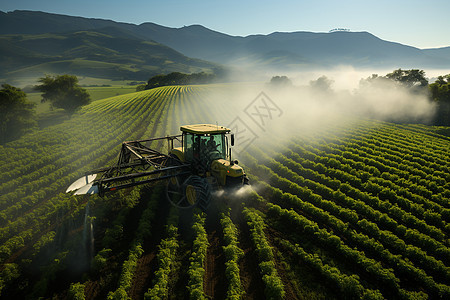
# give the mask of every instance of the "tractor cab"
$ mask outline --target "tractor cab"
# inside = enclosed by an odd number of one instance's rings
[[[236,161],[231,161],[231,151],[228,145],[228,135],[231,130],[225,127],[211,124],[193,124],[179,127],[182,133],[182,147],[173,148],[171,154],[175,156],[183,163],[190,163],[194,169],[199,170],[199,173],[206,172],[206,177],[213,176],[221,186],[225,185],[236,184],[242,185],[246,178],[245,174],[242,167],[238,166]],[[233,144],[234,137],[231,134],[231,144]]]
[[[186,162],[199,162],[208,167],[212,161],[216,159],[226,159],[227,155],[227,146],[225,134],[230,132],[230,129],[220,126],[204,124],[200,124],[196,125],[189,125],[181,127],[184,152]]]
[[[210,165],[213,160],[220,159],[227,159],[229,151],[228,146],[228,137],[225,135],[230,132],[230,129],[222,126],[207,124],[197,124],[193,125],[189,125],[181,126],[180,129],[182,133],[182,147],[173,148],[171,153],[183,162],[188,163],[200,163],[206,167]]]

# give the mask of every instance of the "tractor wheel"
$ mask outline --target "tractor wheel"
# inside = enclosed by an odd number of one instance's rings
[[[247,175],[244,175],[243,181],[243,185],[250,185],[249,179]]]
[[[166,193],[168,200],[176,207],[186,209],[192,208],[198,205],[202,210],[206,210],[210,202],[211,198],[211,189],[206,179],[195,175],[193,175],[182,181],[179,176],[169,179],[167,186]]]

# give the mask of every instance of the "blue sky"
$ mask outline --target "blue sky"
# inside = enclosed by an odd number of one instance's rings
[[[450,0],[349,0],[335,1],[331,0],[313,1],[258,1],[252,0],[248,1],[180,0],[69,0],[0,0],[0,10],[5,12],[16,10],[38,10],[47,12],[94,18],[99,18],[137,24],[151,22],[170,27],[181,27],[187,25],[200,24],[211,29],[232,35],[246,36],[252,34],[266,34],[277,31],[300,31],[327,32],[334,28],[346,28],[352,31],[367,31],[382,39],[421,48],[429,48],[450,46]]]

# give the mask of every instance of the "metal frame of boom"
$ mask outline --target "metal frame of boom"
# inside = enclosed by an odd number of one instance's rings
[[[85,173],[86,176],[93,174],[99,174],[103,173],[101,177],[95,180],[93,184],[98,186],[98,192],[101,196],[106,192],[113,191],[166,179],[181,175],[187,175],[191,174],[191,164],[187,164],[183,163],[175,157],[160,152],[145,145],[152,142],[164,140],[168,141],[169,152],[173,148],[174,140],[182,143],[182,135],[173,135],[164,137],[141,140],[123,142],[118,161],[115,166],[93,170]]]

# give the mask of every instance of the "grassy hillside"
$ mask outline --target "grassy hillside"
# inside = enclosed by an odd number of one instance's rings
[[[450,139],[441,133],[448,129],[414,125],[402,125],[369,120],[351,119],[338,124],[327,124],[310,131],[294,128],[295,134],[283,138],[276,130],[268,133],[236,156],[250,177],[252,192],[215,196],[208,211],[180,211],[171,207],[165,197],[163,182],[110,194],[102,198],[95,196],[75,196],[63,193],[69,184],[89,170],[115,163],[122,141],[177,133],[181,124],[217,122],[226,126],[239,114],[239,108],[217,96],[237,87],[229,85],[206,85],[202,86],[169,86],[95,101],[67,120],[0,147],[0,279],[1,298],[106,299],[143,298],[200,299],[207,296],[216,299],[234,298],[265,299],[351,299],[370,298],[375,299],[450,298],[450,250],[449,246],[450,220]],[[164,149],[165,144],[152,145]]]
[[[0,79],[4,81],[18,80],[22,78],[38,78],[47,73],[54,74],[71,74],[99,78],[106,78],[116,80],[146,80],[152,76],[163,73],[169,73],[174,71],[189,72],[210,71],[218,65],[195,59],[191,59],[168,47],[152,41],[140,39],[131,33],[113,28],[104,28],[96,31],[79,31],[67,33],[31,35],[0,35]]]

